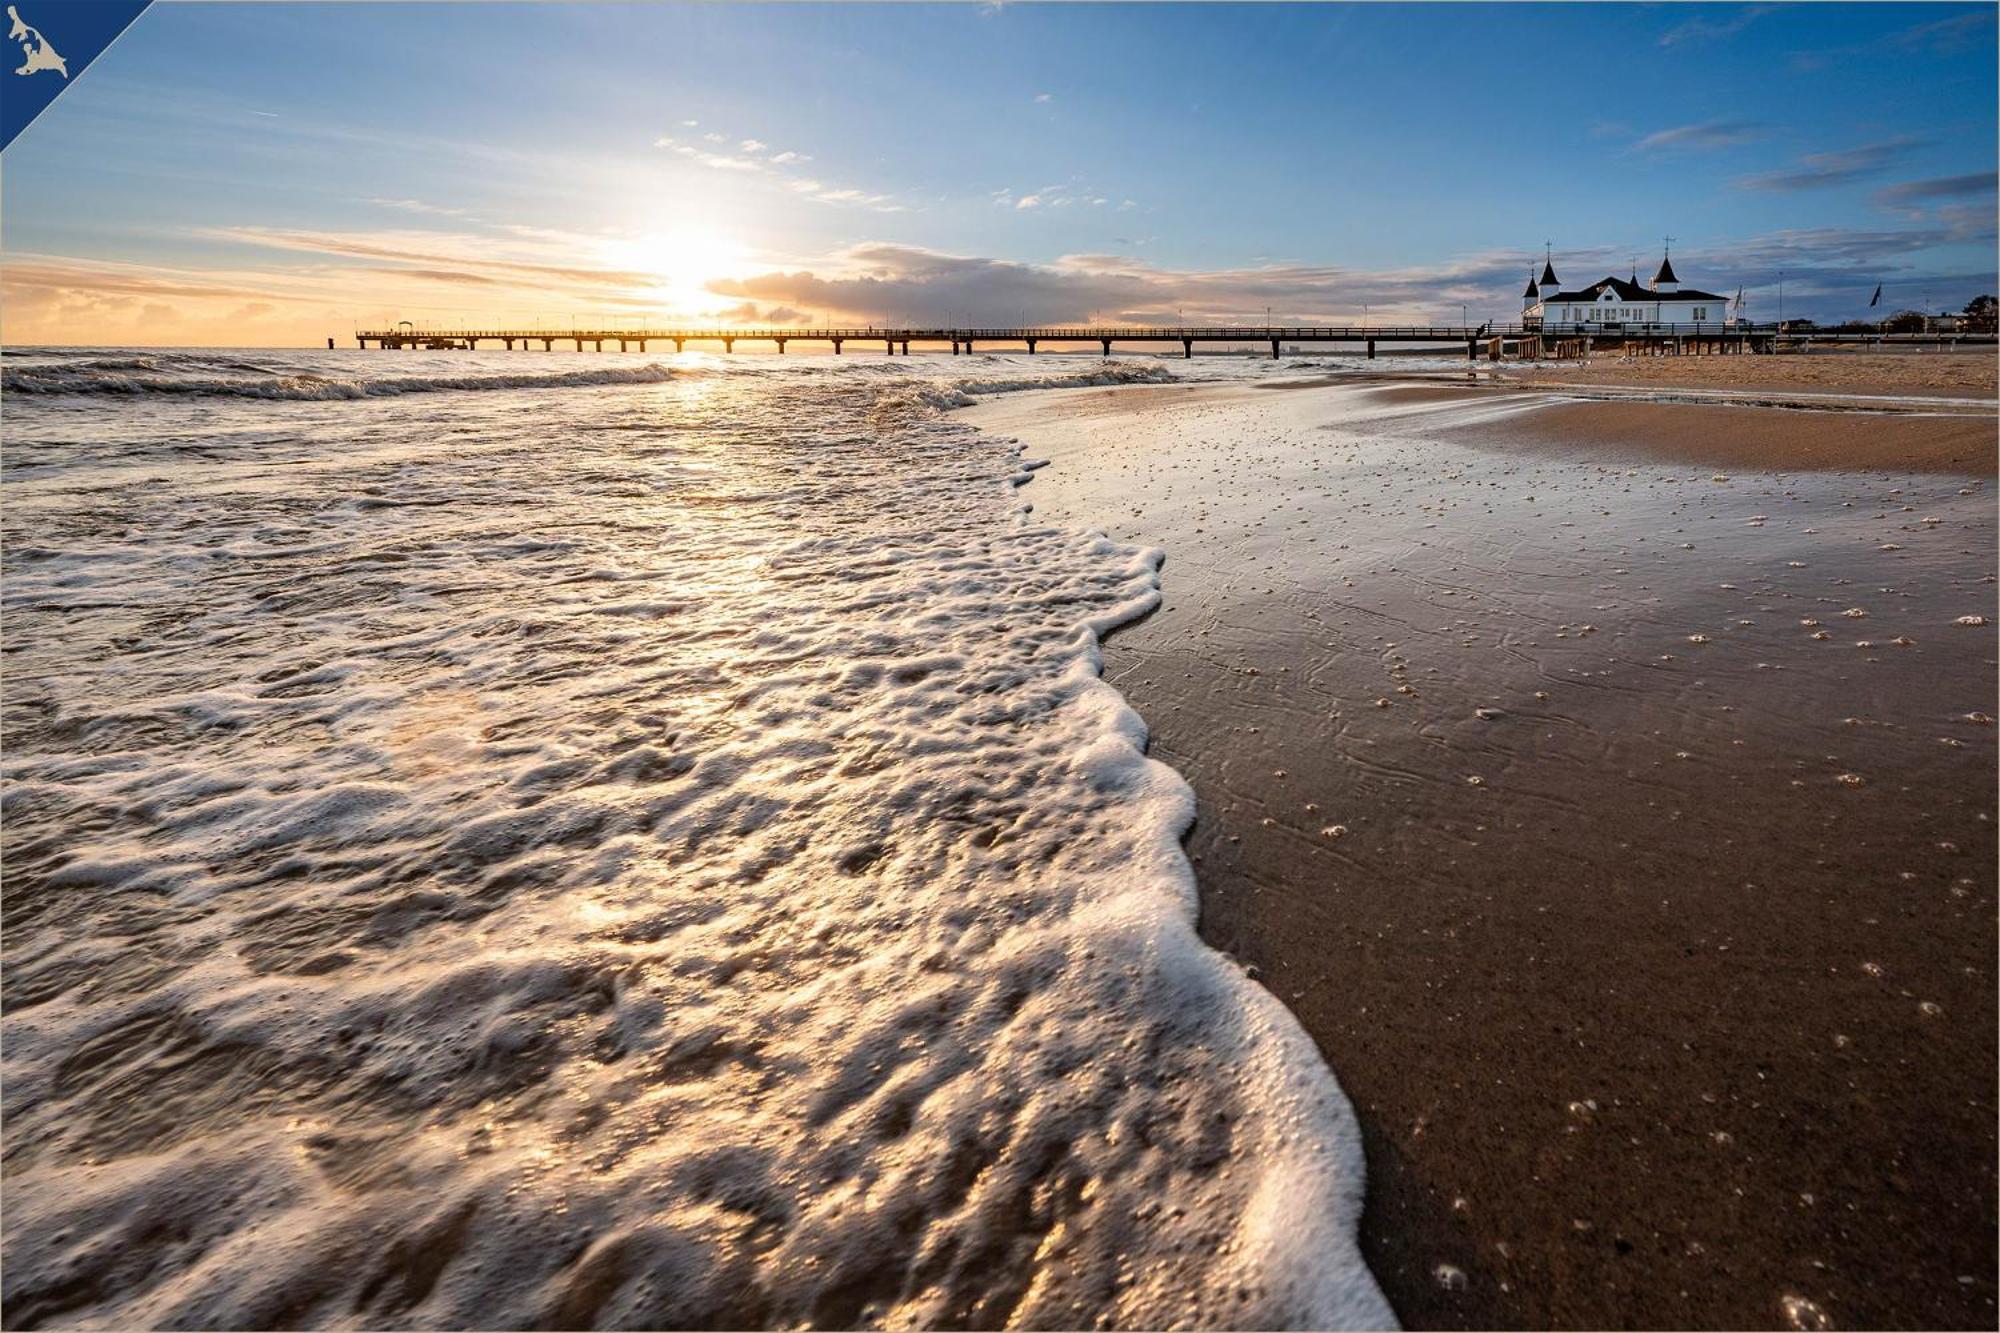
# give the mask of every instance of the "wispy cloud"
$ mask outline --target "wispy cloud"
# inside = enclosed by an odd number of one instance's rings
[[[748,175],[762,175],[798,195],[823,203],[854,206],[887,213],[907,211],[907,206],[889,194],[848,187],[828,185],[819,180],[797,175],[791,169],[812,161],[811,156],[791,150],[771,152],[768,143],[752,138],[738,140],[735,154],[713,151],[666,134],[655,139],[654,146],[677,154],[706,168]],[[727,136],[712,134],[703,136],[705,141],[727,142]]]
[[[1935,220],[1966,240],[1988,240],[1995,234],[1995,193],[2000,190],[2000,174],[1992,171],[1903,182],[1876,191],[1875,204],[1910,221]]]
[[[1996,20],[1992,6],[1979,6],[1954,17],[1919,24],[1890,35],[1878,42],[1791,52],[1787,58],[1791,68],[1798,72],[1815,72],[1846,59],[1878,57],[1885,49],[1942,57],[1989,44]]]
[[[1740,32],[1777,7],[1772,5],[1752,5],[1730,12],[1725,7],[1696,6],[1699,17],[1689,19],[1664,33],[1659,39],[1659,46],[1668,47],[1724,39]],[[1724,13],[1726,17],[1712,17],[1717,13]]]
[[[1640,138],[1633,145],[1633,151],[1644,153],[1711,151],[1752,142],[1764,136],[1764,127],[1757,123],[1743,120],[1718,119],[1659,130]]]
[[[520,244],[510,250],[489,235],[437,232],[352,232],[237,226],[204,229],[197,233],[209,239],[327,258],[370,260],[413,274],[423,272],[436,281],[441,273],[460,275],[449,280],[470,282],[483,278],[527,288],[628,290],[651,285],[654,275],[617,267],[579,264],[567,259],[589,244],[586,238],[566,236],[539,244]]]
[[[1062,209],[1073,207],[1104,207],[1112,202],[1107,196],[1089,185],[1073,182],[1047,185],[1033,191],[1016,196],[1010,188],[991,192],[989,196],[995,204],[1019,211],[1045,208]],[[1128,198],[1119,205],[1121,209],[1137,206]]]
[[[371,197],[365,201],[379,207],[427,215],[463,218],[471,216],[467,209],[438,205],[412,198],[395,198]]]
[[[1052,103],[1055,99],[1054,94],[1047,92],[1039,92],[1034,97],[1034,102],[1040,104],[1045,104]]]
[[[1894,139],[1845,150],[1805,155],[1794,168],[1761,173],[1741,178],[1738,183],[1745,188],[1764,191],[1790,192],[1830,187],[1881,174],[1924,146],[1925,141],[1911,136],[1901,136]]]

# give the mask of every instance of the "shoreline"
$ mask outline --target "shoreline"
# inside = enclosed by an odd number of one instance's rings
[[[1783,1326],[1793,1309],[1818,1309],[1837,1326],[1990,1324],[1993,1308],[1992,772],[1994,699],[1992,630],[1954,627],[1955,615],[1993,611],[1991,466],[1953,470],[1990,421],[1651,403],[1550,403],[1511,384],[1468,392],[1421,377],[1369,384],[1141,387],[1011,395],[969,408],[968,419],[1049,461],[1023,495],[1041,515],[1167,550],[1162,609],[1105,643],[1105,677],[1147,722],[1157,756],[1194,786],[1199,813],[1186,845],[1200,885],[1202,937],[1244,963],[1305,1025],[1355,1108],[1369,1166],[1362,1250],[1400,1317],[1411,1326]],[[1758,471],[1709,476],[1714,422],[1791,448]],[[1902,467],[1882,473],[1885,427]]]

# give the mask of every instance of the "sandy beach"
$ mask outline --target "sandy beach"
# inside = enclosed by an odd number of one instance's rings
[[[1595,385],[1704,388],[1736,391],[1781,390],[1909,396],[1972,397],[1992,400],[2000,386],[2000,363],[1987,348],[1952,353],[1923,348],[1897,352],[1850,350],[1836,346],[1779,356],[1634,356],[1600,351],[1587,362],[1508,363],[1498,372],[1504,381],[1541,386],[1568,383]]]
[[[1049,462],[1023,494],[1041,515],[1166,549],[1163,608],[1107,644],[1106,674],[1150,725],[1153,750],[1194,786],[1202,929],[1301,1017],[1356,1106],[1369,1169],[1362,1249],[1401,1319],[1413,1327],[1968,1327],[1994,1322],[1994,593],[1993,416],[1980,403],[1831,410],[1797,394],[1992,399],[1992,358],[1821,356],[1516,366],[1473,384],[1322,380],[1300,388],[1164,386],[1021,395],[970,408],[970,419]],[[1565,382],[1597,391],[1652,384],[1786,406],[1571,400]]]

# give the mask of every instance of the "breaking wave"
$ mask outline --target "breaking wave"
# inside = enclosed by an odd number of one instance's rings
[[[1158,604],[1161,554],[1029,519],[1012,487],[1032,464],[938,409],[984,392],[1173,379],[1161,365],[913,382],[878,370],[764,363],[627,394],[480,394],[366,411],[105,395],[10,408],[9,439],[42,459],[5,507],[4,991],[5,1311],[8,1327],[1385,1326],[1392,1319],[1354,1247],[1363,1166],[1349,1106],[1290,1013],[1196,934],[1187,784],[1145,753],[1146,726],[1101,675],[1100,638]],[[190,437],[218,448],[113,488],[108,468]],[[419,382],[498,387],[477,358],[438,359],[464,371]]]
[[[140,357],[0,368],[0,389],[25,394],[216,396],[289,401],[332,401],[452,391],[558,389],[604,385],[661,383],[674,376],[672,369],[658,363],[533,374],[482,374],[427,376],[343,377],[311,373],[220,376],[169,372],[176,369],[155,358]]]

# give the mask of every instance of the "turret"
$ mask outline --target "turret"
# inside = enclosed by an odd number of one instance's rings
[[[1538,287],[1531,266],[1528,282],[1522,298],[1524,311],[1534,306],[1540,299]]]
[[[1552,262],[1545,248],[1545,261],[1544,268],[1538,282],[1539,287],[1545,299],[1552,297],[1560,291],[1560,285],[1552,266]]]
[[[1670,256],[1663,254],[1663,261],[1652,282],[1652,290],[1656,293],[1664,295],[1676,292],[1679,286],[1678,280],[1671,266]]]

